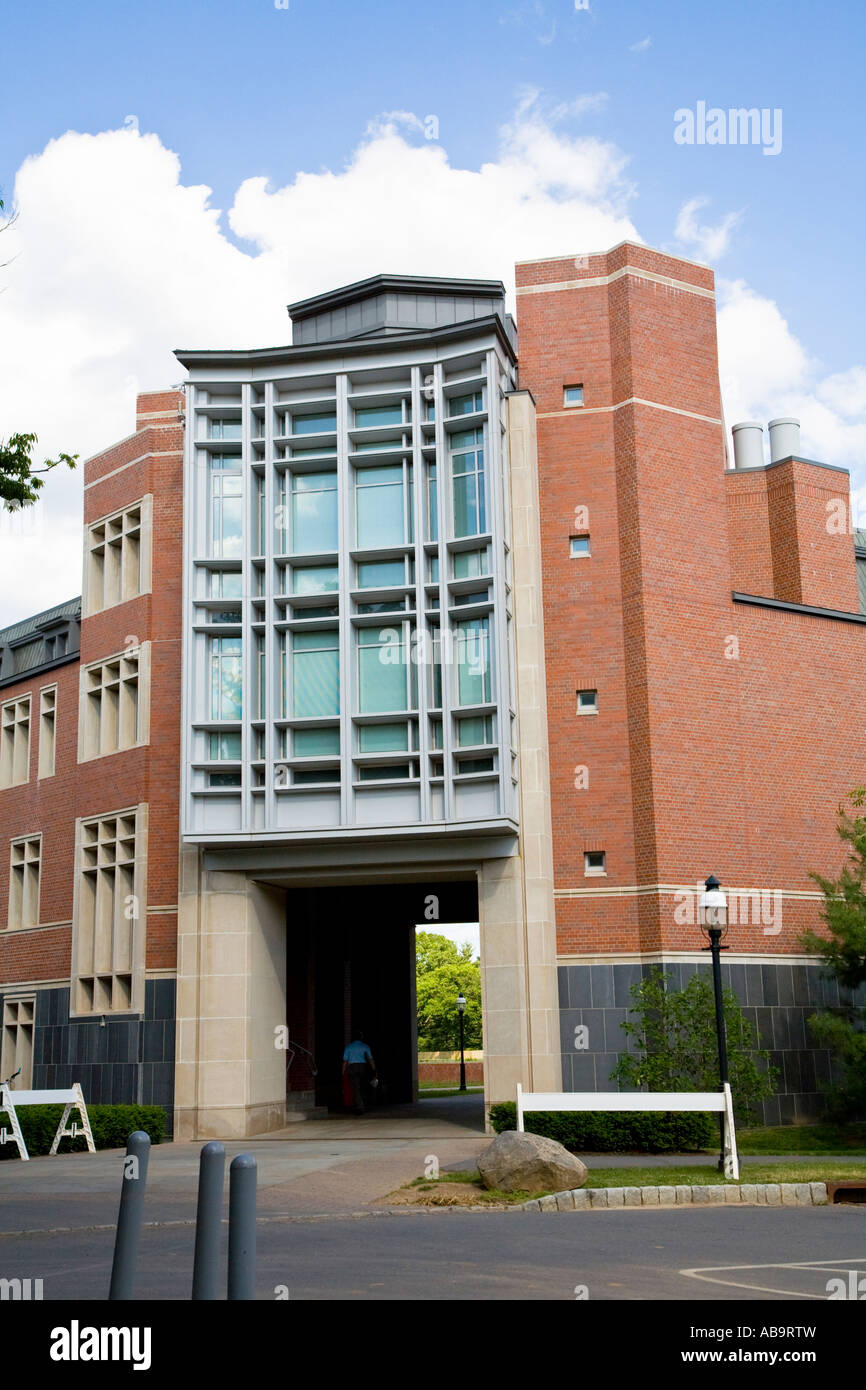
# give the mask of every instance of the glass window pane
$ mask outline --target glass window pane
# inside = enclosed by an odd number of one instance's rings
[[[336,412],[324,412],[312,414],[292,414],[292,432],[297,435],[333,432],[336,431]]]
[[[454,491],[454,532],[456,537],[478,534],[478,517],[476,491],[476,482],[474,474],[455,476],[453,483]]]
[[[239,760],[241,756],[241,732],[216,734],[212,732],[209,736],[209,759]]]
[[[492,742],[492,718],[487,716],[459,720],[458,725],[458,745],[463,746],[472,746]]]
[[[339,656],[336,631],[293,633],[293,713],[297,718],[339,714]]]
[[[402,585],[406,582],[404,560],[380,562],[366,562],[358,564],[358,588],[378,588]]]
[[[378,634],[359,633],[358,662],[359,710],[363,713],[380,713],[407,709],[407,675],[402,638],[394,630],[391,635],[380,640]]]
[[[460,705],[469,705],[489,702],[491,698],[491,682],[488,620],[484,618],[458,623],[457,628],[456,655],[458,667],[458,697]]]
[[[448,403],[450,416],[454,416],[476,412],[482,410],[482,392],[477,392],[451,398]]]
[[[239,572],[231,572],[213,571],[210,575],[210,597],[220,597],[231,598],[242,597],[243,589],[243,575]]]
[[[404,723],[361,726],[359,733],[359,752],[368,753],[409,750],[408,725]]]
[[[233,418],[210,421],[210,437],[214,439],[227,440],[242,440],[242,422],[240,417]]]
[[[338,516],[336,482],[336,472],[327,473],[295,474],[292,479],[292,548],[294,553],[330,552],[337,549],[338,539]]]
[[[455,579],[469,578],[488,574],[487,557],[487,550],[479,550],[459,552],[454,555],[453,565]]]
[[[357,490],[357,544],[359,548],[381,548],[404,544],[403,484],[401,479],[399,483],[382,486],[359,486]]]
[[[335,756],[340,754],[340,730],[336,728],[317,729],[298,729],[293,732],[293,753],[295,757],[318,756]]]
[[[241,696],[241,638],[216,638],[211,640],[211,706],[210,717],[214,719],[240,719],[242,707]]]
[[[383,426],[402,423],[402,411],[400,403],[393,405],[362,408],[355,411],[355,423],[357,427]]]
[[[338,568],[335,564],[326,566],[310,566],[301,568],[297,567],[292,570],[292,592],[301,595],[336,591],[338,587]]]

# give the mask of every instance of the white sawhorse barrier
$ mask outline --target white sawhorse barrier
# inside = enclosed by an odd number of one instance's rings
[[[77,1137],[77,1124],[73,1123],[72,1129],[66,1127],[69,1116],[74,1107],[78,1110],[81,1120],[81,1130],[87,1141],[88,1150],[93,1153],[95,1148],[88,1115],[80,1083],[76,1083],[70,1088],[57,1090],[23,1091],[12,1091],[6,1084],[0,1085],[0,1110],[8,1114],[12,1133],[8,1136],[4,1127],[0,1132],[0,1143],[4,1144],[11,1138],[17,1145],[20,1157],[25,1161],[29,1159],[16,1111],[24,1106],[62,1104],[65,1108],[51,1147],[50,1154],[55,1155],[62,1137]]]
[[[519,1082],[517,1088],[517,1130],[524,1132],[524,1116],[527,1112],[548,1111],[573,1112],[713,1112],[724,1114],[724,1169],[726,1178],[739,1180],[739,1168],[730,1085],[725,1083],[722,1091],[705,1093],[621,1093],[617,1092],[541,1093],[524,1092]]]

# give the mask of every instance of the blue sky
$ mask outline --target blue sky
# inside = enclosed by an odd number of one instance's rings
[[[629,154],[641,234],[652,244],[669,242],[676,208],[699,186],[712,196],[712,211],[746,208],[745,224],[724,266],[727,275],[745,275],[775,299],[785,298],[792,327],[810,330],[811,346],[829,365],[842,365],[859,346],[861,310],[850,284],[858,279],[862,206],[863,63],[866,56],[866,7],[857,0],[723,0],[713,5],[687,0],[592,0],[589,13],[568,0],[533,3],[353,3],[341,0],[291,0],[287,11],[263,0],[130,4],[15,4],[4,5],[4,48],[15,63],[4,63],[0,116],[4,133],[0,185],[9,191],[21,160],[67,129],[94,132],[119,127],[130,113],[181,155],[185,181],[212,186],[216,206],[226,207],[241,180],[256,172],[282,186],[300,169],[340,166],[372,115],[391,108],[437,114],[452,162],[475,168],[488,156],[519,87],[540,86],[554,101],[568,101],[582,91],[606,91],[611,101],[587,128],[615,141]],[[673,111],[701,99],[712,105],[783,109],[784,144],[780,157],[764,157],[756,148],[682,148],[672,143]],[[628,50],[649,36],[649,49]]]
[[[92,452],[129,432],[133,390],[180,379],[169,348],[289,340],[285,302],[379,270],[504,275],[516,257],[597,250],[626,234],[715,266],[719,283],[723,381],[732,412],[802,413],[813,452],[858,471],[866,435],[866,374],[861,340],[862,92],[866,6],[853,0],[644,1],[503,0],[492,3],[355,4],[340,0],[292,0],[284,10],[270,0],[26,5],[8,0],[3,16],[4,62],[0,101],[0,196],[19,209],[12,264],[0,272],[0,437],[15,428],[36,429],[45,448]],[[782,152],[766,156],[758,146],[678,145],[673,139],[675,110],[706,105],[782,110]],[[80,506],[80,477],[58,484],[43,521],[55,561],[32,570],[35,593],[49,603],[76,590],[75,508]],[[29,600],[9,595],[0,557],[0,622],[25,615]],[[48,342],[53,391],[31,389],[34,357]],[[31,553],[23,543],[6,550],[16,583]],[[405,192],[405,203],[384,191],[390,169]],[[426,145],[421,124],[433,115],[439,139]]]

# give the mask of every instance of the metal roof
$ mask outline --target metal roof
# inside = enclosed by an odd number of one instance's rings
[[[0,630],[0,647],[17,643],[26,638],[41,632],[54,623],[79,618],[81,613],[81,595],[54,607],[36,614],[29,618]]]

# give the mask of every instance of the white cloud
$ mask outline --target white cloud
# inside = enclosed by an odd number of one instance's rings
[[[41,457],[63,450],[87,456],[132,432],[135,391],[178,382],[184,374],[172,354],[174,347],[255,346],[291,341],[285,303],[381,271],[512,278],[514,259],[611,244],[637,234],[627,211],[631,190],[624,177],[627,158],[610,142],[568,132],[565,122],[604,103],[600,93],[545,111],[535,92],[526,92],[503,131],[496,156],[476,170],[452,166],[444,145],[425,139],[425,119],[410,112],[391,112],[373,122],[343,168],[299,172],[288,186],[273,189],[263,177],[243,181],[228,215],[230,227],[253,248],[240,249],[228,239],[207,187],[183,185],[179,158],[155,136],[129,128],[90,136],[69,131],[25,162],[16,178],[14,202],[20,217],[2,236],[0,261],[15,260],[0,273],[0,375],[4,384],[0,438],[24,429],[38,432]],[[80,591],[81,468],[73,474],[55,472],[47,482],[41,520],[44,540],[0,530],[0,623],[12,621]]]
[[[717,262],[728,250],[732,233],[742,217],[742,212],[729,212],[716,227],[699,224],[696,215],[699,210],[709,204],[710,200],[707,196],[696,196],[681,205],[676,224],[675,235],[682,247],[687,248],[695,255],[708,262]]]
[[[634,195],[626,153],[609,141],[576,132],[571,122],[603,109],[607,97],[598,91],[547,108],[537,91],[526,90],[500,134],[498,149],[478,169],[459,168],[449,160],[447,121],[442,120],[441,143],[427,139],[429,118],[403,110],[373,120],[342,168],[301,171],[284,188],[255,177],[242,181],[226,217],[242,248],[230,240],[207,187],[183,185],[179,158],[154,135],[127,129],[92,136],[69,132],[26,161],[18,172],[14,200],[19,220],[0,236],[0,277],[0,438],[24,429],[38,432],[40,458],[65,450],[86,456],[131,433],[135,392],[180,381],[182,374],[172,347],[262,346],[291,340],[285,303],[381,271],[502,278],[511,287],[515,260],[601,249],[627,238],[641,240],[629,213]],[[826,373],[811,359],[776,305],[739,280],[721,284],[719,327],[727,421],[792,413],[803,419],[805,452],[829,462],[857,465],[866,454],[866,368]],[[32,533],[0,519],[0,624],[14,621],[80,592],[81,469],[50,475]],[[720,255],[734,224],[705,228],[697,222],[702,200],[692,200],[680,212],[677,234]]]
[[[651,36],[646,36],[645,38],[629,46],[629,52],[641,53],[646,51],[651,47],[652,41]]]
[[[727,426],[750,418],[766,424],[772,418],[790,416],[800,419],[803,455],[852,470],[852,487],[863,484],[863,466],[866,461],[866,368],[856,366],[845,372],[823,375],[821,363],[810,356],[791,328],[776,303],[756,292],[742,281],[720,281],[718,325],[721,380]]]

